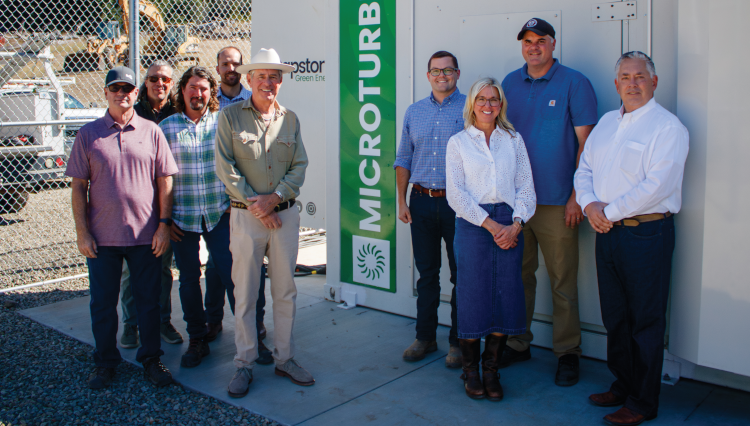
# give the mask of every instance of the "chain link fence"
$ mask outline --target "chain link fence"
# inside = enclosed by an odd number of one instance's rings
[[[131,13],[130,0],[4,0],[0,15],[0,289],[79,274],[86,272],[85,258],[78,253],[71,207],[69,180],[64,174],[69,154],[78,129],[86,123],[103,115],[106,111],[103,83],[107,71],[118,64],[136,69],[142,81],[149,64],[156,60],[164,60],[173,65],[175,81],[189,67],[198,64],[214,69],[218,50],[229,45],[237,46],[247,58],[250,53],[251,19],[251,0],[141,0],[137,2],[138,17]],[[137,35],[131,30],[137,26],[138,58],[131,67],[131,50]]]

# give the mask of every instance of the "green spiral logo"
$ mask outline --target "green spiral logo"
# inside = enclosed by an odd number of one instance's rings
[[[382,254],[382,251],[375,246],[368,243],[366,247],[364,246],[359,249],[357,259],[359,261],[358,265],[361,269],[361,273],[366,275],[368,279],[380,278],[381,274],[384,273],[385,263],[385,258]]]

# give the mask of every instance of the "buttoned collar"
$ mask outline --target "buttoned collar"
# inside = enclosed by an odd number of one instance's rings
[[[522,68],[522,77],[526,80],[534,81],[535,80],[545,80],[549,81],[553,76],[558,69],[559,69],[560,65],[559,61],[555,58],[553,58],[553,64],[545,75],[537,79],[532,78],[528,73],[528,64],[524,64]]]
[[[204,121],[208,116],[211,112],[207,107],[206,110],[202,116],[201,117],[198,123],[196,123],[188,116],[183,112],[179,114],[187,124],[197,125]]]
[[[431,91],[430,94],[429,99],[430,99],[432,103],[438,106],[446,106],[448,105],[456,99],[461,94],[457,86],[453,93],[445,98],[442,103],[442,104],[438,102],[437,101],[434,97],[433,93]]]
[[[250,98],[252,94],[252,92],[244,87],[240,82],[241,89],[240,93],[235,97],[233,98],[229,98],[223,94],[223,93],[220,86],[217,95],[217,97],[221,97],[230,101],[234,100],[238,98],[242,100],[246,100]]]
[[[258,116],[262,116],[261,112],[257,110],[252,102],[252,98],[249,98],[243,102],[242,109],[250,109]],[[275,110],[275,117],[280,117],[286,113],[286,109],[283,107],[275,100],[274,102]]]
[[[119,127],[123,129],[127,128],[129,126],[136,130],[139,123],[140,118],[137,113],[133,110],[133,115],[129,121],[125,126],[122,126],[114,120],[110,113],[108,109],[103,117],[105,125],[109,128],[112,128],[115,124]]]
[[[645,105],[629,113],[625,113],[624,109],[624,105],[620,107],[619,114],[617,118],[618,121],[622,121],[626,116],[630,116],[630,121],[634,122],[651,110],[656,106],[655,98],[652,97]]]
[[[484,132],[473,125],[471,125],[467,130],[467,132],[472,139],[473,139],[481,135],[484,135]],[[495,128],[492,133],[493,134],[497,132],[499,133],[502,130],[496,124]]]

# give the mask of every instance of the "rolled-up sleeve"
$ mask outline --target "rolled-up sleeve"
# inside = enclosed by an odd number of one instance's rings
[[[304,184],[306,170],[308,163],[308,157],[302,139],[299,119],[295,116],[296,123],[295,140],[295,149],[291,163],[287,172],[277,185],[276,190],[282,193],[283,197],[283,201],[298,197],[300,193],[300,187]]]
[[[219,115],[216,140],[216,172],[218,177],[226,186],[227,194],[233,199],[243,201],[250,197],[257,195],[253,189],[247,182],[244,176],[240,174],[239,170],[235,167],[236,163],[234,156],[233,147],[232,124],[225,111],[221,111]]]

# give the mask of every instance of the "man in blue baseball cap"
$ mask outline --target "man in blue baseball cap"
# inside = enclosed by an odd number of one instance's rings
[[[553,303],[553,350],[559,360],[555,383],[560,386],[570,386],[578,383],[581,336],[578,303],[577,275],[578,269],[578,225],[583,218],[581,207],[577,204],[573,184],[573,177],[586,140],[597,121],[597,101],[592,85],[583,74],[562,65],[552,56],[556,46],[555,31],[551,24],[541,18],[532,18],[525,23],[518,35],[526,65],[506,76],[502,85],[509,103],[508,118],[522,135],[529,155],[537,198],[536,213],[523,228],[525,242],[522,274],[525,291],[527,323],[526,334],[509,338],[501,360],[501,368],[516,362],[530,359],[530,345],[533,339],[531,324],[535,309],[536,281],[535,273],[539,265],[538,252],[541,247],[550,281]]]

